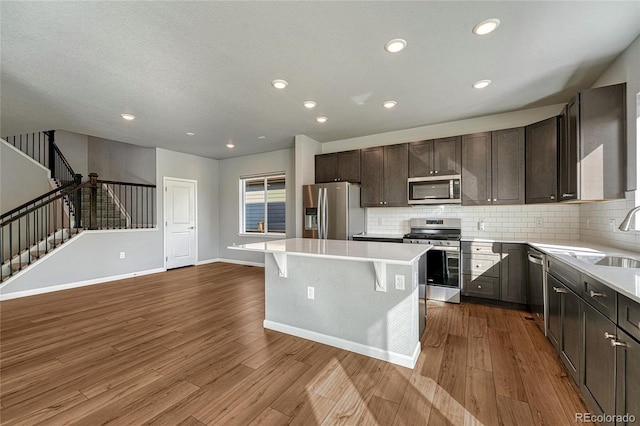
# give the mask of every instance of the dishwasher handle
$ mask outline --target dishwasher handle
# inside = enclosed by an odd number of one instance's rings
[[[543,265],[544,262],[542,257],[539,256],[531,253],[528,253],[528,258],[529,262],[538,265]]]

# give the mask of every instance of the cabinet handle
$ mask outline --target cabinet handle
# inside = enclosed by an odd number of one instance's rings
[[[378,203],[381,205],[384,203],[382,201]]]
[[[498,201],[497,198],[494,198],[493,201],[496,202]]]
[[[600,297],[604,297],[604,294],[599,292],[596,292],[591,290],[589,294],[591,295],[589,296],[593,298]]]
[[[605,339],[615,339],[615,334],[611,334],[605,331],[604,335]]]
[[[624,342],[618,341],[614,339],[612,340],[611,341],[611,346],[614,347],[618,346],[621,347],[627,347],[627,344]]]
[[[440,172],[437,170],[436,169],[435,174],[438,174]]]
[[[486,200],[489,202],[492,200],[490,198]]]
[[[482,286],[480,285],[477,286],[478,289],[482,289]]]
[[[568,293],[568,290],[558,287],[553,287],[554,292],[559,293]]]
[[[385,200],[384,204],[386,205],[387,203]]]
[[[476,251],[480,251],[482,249],[480,248],[476,248]]]
[[[434,174],[434,171],[432,170],[431,169],[430,174]]]
[[[477,263],[476,268],[480,268],[481,266],[482,265],[478,264]]]
[[[556,199],[555,198],[555,195],[551,195],[550,198],[552,200]]]
[[[574,193],[565,193],[561,196],[564,198],[566,198],[571,197],[575,195]]]

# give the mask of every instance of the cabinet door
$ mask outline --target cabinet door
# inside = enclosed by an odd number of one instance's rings
[[[613,415],[615,411],[615,367],[616,359],[615,355],[616,349],[611,344],[611,336],[616,337],[616,325],[596,310],[587,304],[583,302],[584,320],[584,364],[580,387],[590,409],[597,415],[606,414]]]
[[[334,154],[315,155],[315,183],[324,183],[337,181],[338,175],[338,159],[337,154],[333,153]]]
[[[565,112],[565,135],[560,140],[559,163],[559,201],[576,200],[578,195],[577,186],[578,143],[579,141],[579,122],[578,95],[567,105]]]
[[[361,182],[361,161],[360,150],[353,150],[349,151],[341,152],[337,154],[338,160],[338,181],[345,181],[353,183],[357,183]]]
[[[383,167],[384,151],[383,147],[374,147],[361,150],[361,162],[362,166],[361,187],[361,207],[381,207],[383,204],[382,192],[383,184]]]
[[[558,117],[554,117],[525,127],[525,152],[525,181],[526,185],[525,192],[525,200],[526,204],[557,202],[558,177],[557,173],[558,153]]]
[[[384,194],[383,201],[385,206],[401,207],[408,206],[407,184],[408,172],[408,144],[401,144],[397,145],[384,146],[384,177],[383,181],[384,189]]]
[[[413,142],[409,144],[409,177],[427,177],[434,174],[433,156],[434,146],[434,140],[426,140],[424,141]]]
[[[501,290],[501,300],[511,302],[523,304],[527,302],[526,286],[527,280],[527,246],[522,244],[516,244],[502,243],[502,253],[500,265],[501,270],[500,274]]]
[[[455,136],[455,137],[436,139],[435,138],[433,151],[434,151],[433,159],[434,174],[439,175],[459,175],[461,172],[460,162],[461,152],[461,136]]]
[[[574,293],[570,291],[563,285],[564,292],[562,295],[561,320],[562,328],[560,346],[560,357],[565,367],[577,385],[579,382],[580,366],[580,362],[582,351],[582,345],[580,329],[581,315],[581,309],[582,303],[579,297]]]
[[[462,165],[461,200],[463,205],[484,205],[491,204],[491,133],[486,132],[467,135],[462,136]]]
[[[524,204],[525,177],[524,166],[524,128],[515,128],[502,130],[492,132],[491,141],[492,148],[491,152],[492,164],[492,204],[497,204],[501,205],[510,204]]]
[[[627,414],[634,416],[636,420],[640,418],[640,377],[640,344],[620,329],[618,329],[618,335],[617,340],[627,346],[618,346],[616,355],[617,361],[616,369],[617,373],[616,382],[616,414],[621,416]],[[627,425],[631,425],[632,423],[621,422],[617,424]]]
[[[549,274],[547,274],[547,305],[548,309],[547,332],[547,336],[556,350],[559,350],[562,329],[561,324],[561,291],[562,285],[556,278]]]

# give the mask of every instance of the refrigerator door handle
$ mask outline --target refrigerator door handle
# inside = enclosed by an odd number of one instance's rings
[[[327,189],[325,186],[324,190],[323,213],[323,218],[324,224],[323,222],[324,239],[328,239],[328,202]]]
[[[322,187],[318,189],[317,211],[317,228],[318,238],[321,239],[322,237],[323,227],[322,196],[322,192],[323,188]]]

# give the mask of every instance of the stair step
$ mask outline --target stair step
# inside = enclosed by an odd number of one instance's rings
[[[13,263],[11,266],[11,268],[12,272],[16,272],[22,269],[27,267],[29,264],[26,262],[22,262],[18,263]]]

